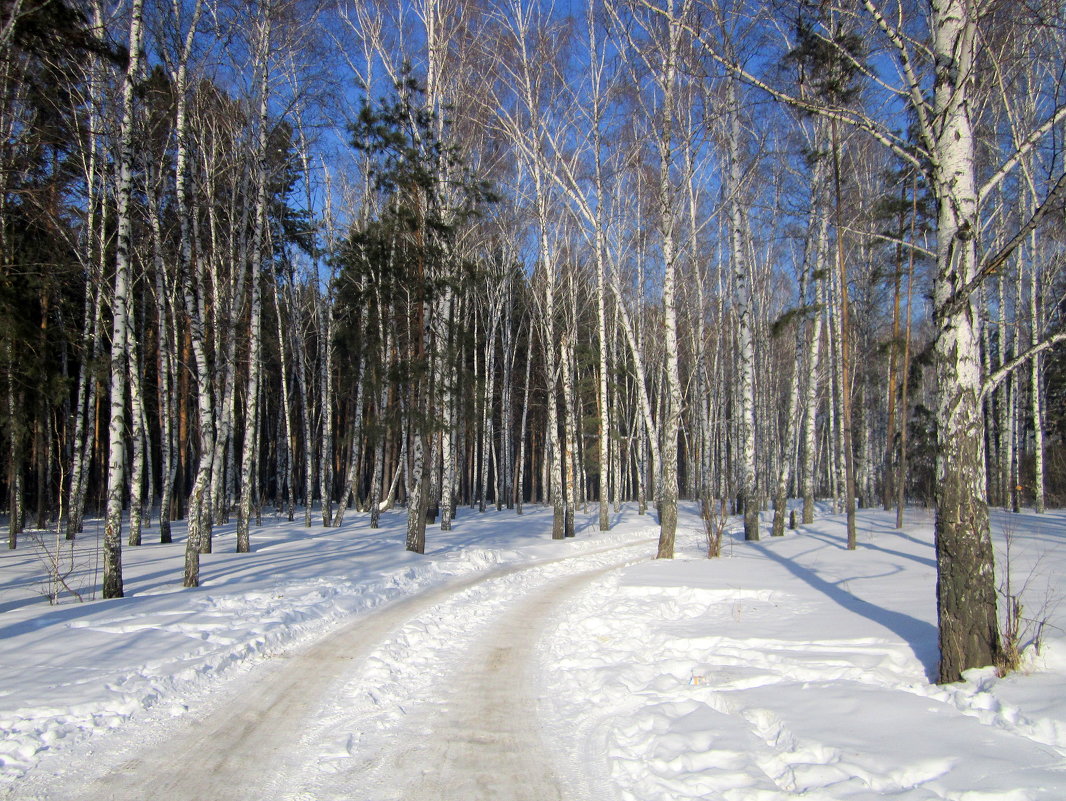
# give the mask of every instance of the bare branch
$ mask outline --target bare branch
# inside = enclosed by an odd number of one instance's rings
[[[746,83],[765,92],[778,101],[803,111],[838,121],[865,132],[881,144],[888,148],[900,158],[920,170],[925,170],[927,165],[919,158],[932,159],[926,147],[919,148],[917,154],[905,146],[904,140],[880,126],[870,117],[856,110],[829,106],[799,97],[773,86],[752,74],[736,61],[725,56],[701,32],[688,22],[678,22],[700,44],[711,58]],[[647,0],[640,0],[641,4],[649,10],[662,16],[667,12]]]
[[[1035,147],[1044,136],[1048,133],[1061,121],[1066,118],[1066,103],[1057,109],[1044,123],[1033,131],[1030,135],[985,183],[980,189],[978,193],[979,202],[984,200],[987,195],[1017,166],[1021,159]]]
[[[977,271],[973,279],[964,286],[955,291],[953,295],[947,302],[942,313],[948,315],[957,313],[970,295],[991,275],[996,273],[1017,248],[1022,244],[1027,236],[1035,230],[1049,210],[1055,205],[1055,201],[1066,193],[1066,174],[1065,172],[1030,218],[1009,241],[1005,244],[993,255],[985,259]]]
[[[841,229],[847,232],[856,234],[860,236],[869,237],[886,242],[908,248],[916,253],[931,259],[935,259],[936,255],[933,251],[914,242],[897,237],[870,231],[862,230],[845,225],[841,225]]]
[[[1016,369],[1029,361],[1040,353],[1052,347],[1058,343],[1066,340],[1066,331],[1059,331],[1027,349],[1021,354],[994,371],[986,377],[981,387],[981,400],[992,391]]]
[[[932,128],[928,116],[929,108],[924,96],[907,47],[903,37],[898,29],[890,25],[880,10],[871,0],[864,0],[864,6],[877,24],[889,39],[898,52],[901,66],[908,85],[906,91],[900,93],[907,97],[917,116],[923,141],[927,151],[931,154],[935,151],[932,140]]]

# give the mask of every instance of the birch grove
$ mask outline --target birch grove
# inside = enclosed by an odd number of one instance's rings
[[[895,508],[898,529],[910,505],[935,507],[942,682],[1001,659],[988,504],[1043,509],[1066,502],[1066,360],[1061,310],[1065,294],[1063,41],[1058,0],[1012,9],[984,0],[757,3],[750,0],[593,0],[565,8],[518,0],[484,6],[469,0],[382,1],[345,9],[317,0],[275,0],[233,5],[211,0],[58,0],[4,5],[0,21],[0,284],[1,504],[11,548],[23,548],[26,529],[52,528],[70,538],[101,534],[102,595],[122,596],[121,547],[183,547],[185,586],[197,586],[217,547],[254,554],[256,526],[266,513],[313,525],[376,528],[400,514],[410,551],[426,552],[436,531],[461,527],[467,514],[521,514],[533,504],[551,508],[550,537],[581,536],[584,514],[606,531],[619,504],[632,501],[660,531],[657,556],[672,557],[677,526],[699,508],[741,514],[745,540],[812,522],[819,501],[846,515],[854,558],[856,506]]]

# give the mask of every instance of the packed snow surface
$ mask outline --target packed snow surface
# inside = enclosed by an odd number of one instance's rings
[[[653,561],[656,520],[628,507],[612,514],[611,532],[597,532],[595,506],[579,515],[576,539],[552,542],[550,510],[463,512],[450,533],[429,529],[425,557],[403,551],[403,512],[382,515],[382,529],[370,530],[366,516],[352,515],[341,529],[273,520],[253,532],[253,554],[233,554],[233,526],[217,527],[214,553],[203,557],[201,588],[180,588],[185,531],[175,528],[175,541],[124,549],[125,599],[98,600],[98,525],[92,521],[73,546],[45,532],[24,536],[19,550],[0,552],[0,798],[138,798],[150,787],[167,787],[167,798],[210,797],[216,786],[196,776],[212,773],[234,798],[318,799],[633,799],[929,799],[1022,801],[1066,798],[1066,609],[1058,603],[1066,586],[1066,513],[993,515],[1000,577],[1023,602],[1024,670],[1000,680],[991,669],[971,671],[960,685],[936,686],[935,568],[931,514],[911,509],[902,532],[894,529],[894,514],[860,511],[858,550],[846,551],[843,517],[828,514],[784,537],[745,543],[737,520],[730,521],[721,558],[709,561],[696,508],[683,506],[675,561]],[[50,585],[45,565],[58,552],[66,587]],[[186,762],[182,748],[205,759]]]

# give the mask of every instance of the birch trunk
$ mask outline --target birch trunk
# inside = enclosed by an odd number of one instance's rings
[[[900,437],[898,471],[895,482],[896,500],[896,528],[902,530],[906,492],[908,461],[909,397],[909,380],[911,352],[913,281],[914,275],[915,258],[913,248],[909,256],[905,327],[902,361],[902,374],[900,408]],[[911,238],[914,238],[917,221],[917,177],[912,179],[912,203]]]
[[[406,550],[421,554],[425,551],[426,512],[428,504],[427,493],[428,478],[427,461],[425,457],[426,448],[423,433],[416,430],[412,433],[409,449],[411,460],[410,469],[412,474],[407,502],[408,506],[406,537],[405,544]]]
[[[1031,360],[1030,369],[1031,397],[1031,411],[1034,436],[1034,481],[1033,486],[1035,510],[1038,515],[1045,512],[1044,428],[1042,404],[1042,356],[1038,354]],[[1031,257],[1030,262],[1029,311],[1030,343],[1034,348],[1040,340],[1041,320],[1038,305],[1038,297],[1040,282],[1040,261],[1037,256],[1036,245],[1036,236],[1034,232],[1030,240]]]
[[[360,358],[357,370],[356,389],[356,396],[354,405],[348,467],[345,474],[345,482],[341,497],[334,520],[334,525],[338,527],[342,526],[349,505],[358,505],[358,491],[360,456],[363,436],[363,415],[365,376],[365,359]]]
[[[378,432],[376,436],[370,498],[370,528],[378,529],[382,502],[386,437],[387,433],[383,424],[387,411],[389,395],[389,383],[386,379],[387,370],[382,370],[379,379],[376,410],[379,418]],[[393,350],[391,329],[384,325],[379,316],[381,351],[380,357],[382,366],[389,365]],[[380,297],[378,301],[379,308],[383,308]]]
[[[595,220],[596,309],[597,335],[598,340],[597,405],[600,417],[598,439],[600,473],[598,491],[599,510],[598,517],[598,527],[600,531],[610,530],[608,511],[610,480],[610,443],[611,421],[608,391],[608,352],[605,273],[607,258],[607,233],[603,206],[607,199],[603,181],[601,120],[602,115],[599,73],[597,71],[593,101],[594,144],[596,209]],[[590,35],[590,53],[596,55],[595,24],[590,2],[588,24]],[[598,70],[599,60],[595,59]]]
[[[500,477],[500,496],[497,500],[498,504],[502,501],[509,509],[514,507],[514,480],[515,462],[513,429],[514,411],[514,367],[517,354],[517,345],[512,316],[516,301],[513,288],[513,263],[509,259],[505,266],[503,282],[503,307],[504,315],[502,337],[503,358],[501,392],[501,425],[499,431],[501,456]]]
[[[292,412],[289,389],[289,368],[286,347],[286,335],[278,284],[275,280],[273,284],[273,298],[275,303],[278,344],[278,353],[280,362],[281,414],[284,426],[284,474],[282,478],[286,491],[286,512],[289,523],[294,520],[295,491],[294,470]],[[279,472],[283,468],[279,462]],[[290,320],[290,327],[294,321]],[[307,525],[311,524],[308,518]]]
[[[259,369],[261,346],[261,269],[266,238],[267,190],[267,108],[269,80],[268,60],[273,19],[270,10],[260,10],[256,51],[259,103],[257,118],[258,138],[256,156],[256,203],[250,269],[249,373],[246,393],[244,443],[241,465],[240,496],[237,525],[237,553],[250,551],[249,525],[254,501],[254,473],[257,463],[257,436],[259,424]]]
[[[482,429],[479,501],[479,511],[483,513],[486,509],[490,467],[490,455],[493,448],[493,399],[495,391],[496,355],[496,339],[500,320],[499,305],[496,299],[491,299],[488,311],[489,317],[486,336],[485,369],[484,391],[481,414],[481,425]]]
[[[573,357],[571,333],[566,333],[563,337],[560,347],[560,361],[564,407],[563,458],[565,469],[565,484],[564,537],[575,537],[575,520],[577,488],[575,461],[577,455],[576,441],[578,437],[578,430],[574,404],[574,391],[572,361]]]
[[[73,440],[73,453],[69,492],[66,539],[72,540],[81,532],[87,491],[87,474],[92,454],[91,439],[91,426],[86,426],[87,419],[95,411],[98,382],[89,372],[90,361],[99,362],[103,351],[103,332],[102,313],[104,305],[103,291],[106,254],[104,243],[107,227],[107,204],[99,201],[103,180],[100,162],[100,138],[90,134],[86,171],[85,265],[88,278],[84,312],[83,355],[79,369]],[[93,97],[89,101],[88,124],[91,133],[100,129],[99,98]],[[92,88],[103,86],[99,56],[90,56],[89,76]],[[103,34],[103,13],[99,0],[91,5],[94,33]]]
[[[8,377],[6,394],[8,418],[12,423],[9,441],[10,451],[8,458],[8,549],[13,550],[17,549],[18,535],[23,530],[25,513],[21,465],[22,437],[14,423],[17,411],[23,408],[22,398],[16,399],[14,361],[13,356],[13,344],[9,341],[7,346]]]
[[[151,184],[146,191],[148,205],[154,267],[154,289],[156,304],[158,354],[156,363],[160,454],[160,543],[165,544],[172,542],[171,523],[173,493],[176,463],[174,457],[174,437],[173,424],[175,413],[174,375],[175,369],[170,324],[173,314],[170,289],[163,252],[163,241],[160,214],[161,176],[157,167]]]
[[[939,682],[957,682],[965,669],[998,663],[1002,654],[997,620],[994,563],[984,491],[984,436],[980,394],[982,381],[977,316],[972,295],[956,296],[957,287],[967,287],[976,274],[978,222],[973,135],[970,108],[977,35],[977,12],[966,0],[930,0],[932,44],[937,66],[933,112],[933,186],[937,202],[936,276],[933,290],[936,378],[936,419],[938,424],[936,542],[938,574],[937,587],[940,655]]]
[[[1023,489],[1021,475],[1021,461],[1024,449],[1024,411],[1022,371],[1018,371],[1011,379],[1011,413],[1010,417],[1011,435],[1011,471],[1010,475],[1011,507],[1014,513],[1020,513]],[[1021,330],[1025,313],[1024,286],[1024,264],[1020,255],[1016,260],[1017,270],[1013,311],[1014,334],[1012,358],[1022,351],[1024,347]]]
[[[803,471],[802,478],[804,502],[802,520],[804,524],[814,523],[815,486],[817,471],[816,423],[818,400],[818,379],[822,342],[823,313],[819,310],[814,316],[807,352],[807,377],[805,393],[803,432]],[[828,221],[825,215],[819,215],[820,222],[816,239],[816,249],[815,264],[821,271],[828,249]],[[811,294],[817,299],[820,293],[816,290]]]
[[[998,471],[998,489],[999,498],[1004,508],[1009,507],[1013,493],[1011,477],[1011,468],[1013,461],[1013,439],[1011,422],[1013,402],[1012,391],[1013,377],[1009,377],[1003,383],[997,393]],[[1006,364],[1012,357],[1010,346],[1010,334],[1007,323],[1007,310],[1005,292],[1006,275],[1001,275],[997,283],[999,309],[998,314],[999,366]]]
[[[741,162],[741,123],[738,111],[739,98],[735,79],[729,78],[727,90],[727,176],[729,243],[737,302],[738,357],[739,361],[738,413],[741,478],[741,504],[743,508],[745,540],[756,541],[760,539],[759,526],[759,506],[756,475],[755,400],[754,297],[751,268],[748,259],[749,247],[742,189]]]
[[[523,391],[522,409],[519,430],[519,450],[516,462],[514,485],[514,504],[518,515],[523,514],[524,488],[524,472],[526,457],[526,444],[530,389],[530,384],[533,349],[534,326],[530,324],[528,350],[526,355],[525,376]]]
[[[314,460],[312,434],[312,413],[306,373],[306,348],[302,332],[302,325],[292,324],[290,328],[295,365],[297,390],[301,412],[304,480],[304,525],[309,528],[312,524],[312,519],[314,488]],[[294,323],[299,323],[300,314],[295,295],[294,277],[290,273],[290,316]]]
[[[788,384],[788,396],[781,447],[781,456],[774,500],[774,515],[771,530],[771,536],[783,536],[786,516],[788,487],[791,479],[792,460],[791,455],[795,446],[797,427],[795,423],[798,411],[799,401],[800,378],[803,361],[804,343],[809,330],[802,318],[796,320],[795,350],[793,374]],[[800,307],[806,305],[807,289],[810,273],[812,252],[816,246],[810,237],[808,243],[800,278],[798,295]],[[814,205],[808,217],[808,231],[814,232],[817,228],[817,222],[814,218]]]
[[[125,486],[125,449],[128,322],[131,279],[131,240],[132,218],[131,208],[133,156],[134,94],[140,63],[143,0],[132,0],[130,13],[129,46],[130,55],[125,74],[122,97],[123,110],[119,138],[116,235],[116,264],[112,302],[113,331],[110,376],[111,399],[110,404],[107,506],[103,547],[103,578],[102,595],[105,599],[122,597],[121,527]]]
[[[133,330],[135,314],[131,304],[128,319],[128,350],[127,361],[130,401],[132,452],[132,468],[130,480],[129,529],[128,542],[129,546],[141,546],[144,506],[144,491],[146,452],[146,428],[144,424],[143,391],[142,381],[143,371],[141,366],[137,332]]]
[[[175,195],[179,228],[179,266],[177,278],[189,323],[185,348],[191,349],[194,357],[200,436],[199,463],[190,496],[183,582],[185,587],[199,586],[199,553],[204,527],[210,525],[210,516],[205,517],[204,495],[208,493],[212,466],[214,438],[214,419],[209,366],[206,350],[203,309],[206,291],[199,266],[193,260],[192,229],[195,210],[189,200],[188,183],[188,168],[187,68],[200,8],[197,1],[192,20],[174,69],[176,158],[175,163]],[[185,402],[179,397],[179,459],[183,459],[186,443]],[[179,9],[175,3],[175,18]]]
[[[426,518],[430,500],[429,496],[431,461],[428,457],[430,432],[427,423],[432,417],[432,386],[425,375],[410,380],[408,407],[411,413],[407,430],[410,434],[410,460],[407,505],[407,526],[405,546],[408,551],[425,554]],[[413,339],[411,359],[417,364],[426,361],[426,340],[430,338],[427,316],[424,309],[420,309],[413,324],[416,329]]]
[[[88,486],[88,472],[92,454],[92,427],[85,424],[95,410],[98,387],[98,382],[89,372],[89,360],[99,361],[103,352],[102,333],[103,328],[102,315],[104,304],[102,296],[102,264],[100,269],[94,271],[86,297],[85,319],[86,331],[83,337],[86,355],[79,369],[78,387],[75,416],[73,464],[71,471],[66,539],[73,540],[81,531]],[[99,256],[103,258],[103,250],[101,246]]]
[[[673,0],[668,0],[666,9],[667,45],[662,73],[658,78],[662,95],[661,115],[656,136],[659,159],[658,201],[662,242],[663,274],[662,294],[665,355],[665,389],[661,429],[661,453],[659,499],[660,532],[656,558],[673,558],[677,522],[678,478],[678,441],[682,401],[682,391],[679,368],[677,311],[677,274],[675,232],[675,209],[671,180],[675,97],[681,29]]]
[[[852,411],[850,311],[848,278],[844,253],[841,200],[840,147],[837,122],[835,118],[830,120],[831,144],[833,167],[836,262],[837,309],[838,353],[838,379],[841,417],[840,444],[844,474],[844,499],[847,533],[847,548],[852,551],[857,547],[856,532],[856,477]]]
[[[455,438],[458,396],[456,381],[449,364],[448,356],[454,344],[455,335],[453,321],[460,313],[455,310],[456,298],[448,287],[442,300],[439,316],[437,335],[436,379],[438,388],[437,394],[442,423],[440,434],[440,458],[441,464],[439,502],[441,521],[441,530],[450,530],[455,513],[456,451]],[[488,439],[491,447],[491,428]],[[488,419],[491,425],[491,411]],[[491,399],[491,388],[488,394]]]
[[[893,310],[890,357],[888,369],[887,394],[887,430],[882,472],[882,502],[885,512],[890,509],[895,499],[894,478],[894,466],[897,460],[896,441],[897,395],[900,355],[899,349],[902,275],[903,271],[903,245],[905,214],[903,203],[906,199],[906,183],[901,185],[900,210],[898,214],[898,233],[901,241],[896,244],[893,280]]]
[[[320,451],[319,477],[322,518],[323,527],[332,526],[333,460],[334,438],[333,410],[335,393],[333,379],[334,335],[333,299],[331,293],[324,297],[319,305],[320,331],[320,340],[323,353],[320,357],[319,385],[321,394],[322,440]]]

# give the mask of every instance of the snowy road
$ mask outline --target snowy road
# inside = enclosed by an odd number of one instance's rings
[[[512,799],[516,801],[551,801],[574,797],[574,793],[552,768],[550,751],[542,740],[531,668],[535,663],[534,645],[554,610],[591,581],[616,567],[610,566],[549,582],[517,600],[473,643],[468,658],[448,680],[441,704],[425,707],[416,718],[414,730],[425,734],[399,746],[389,759],[380,763],[373,772],[378,788],[404,787],[398,797],[408,801],[439,801],[443,799]],[[383,792],[374,797],[389,797]]]
[[[66,789],[80,797],[121,801],[157,797],[175,801],[210,798],[337,799],[539,799],[574,798],[573,792],[562,792],[561,779],[542,740],[532,670],[537,639],[559,605],[604,573],[649,556],[648,541],[533,565],[504,568],[460,580],[387,606],[346,626],[300,652],[265,663],[208,715],[182,718],[157,741],[96,778]]]
[[[609,533],[595,532],[595,515],[587,514],[575,540],[550,540],[550,509],[471,516],[456,531],[439,533],[426,557],[404,551],[404,518],[396,513],[386,528],[370,531],[360,519],[347,528],[322,530],[278,522],[259,531],[255,555],[216,552],[200,589],[178,589],[183,542],[129,550],[129,598],[48,607],[35,598],[34,554],[7,552],[0,559],[0,797],[22,801],[133,799],[249,799],[277,801],[391,801],[495,799],[782,801],[815,797],[829,801],[1061,801],[1066,795],[1066,608],[1040,605],[1041,598],[1066,598],[1066,512],[995,516],[999,544],[1015,531],[1014,570],[1036,587],[1026,605],[1047,621],[1043,651],[1028,654],[1024,671],[1001,679],[989,668],[947,688],[928,683],[936,664],[935,568],[932,515],[915,509],[904,532],[896,531],[894,514],[863,510],[858,554],[847,550],[843,516],[829,516],[789,536],[747,544],[735,519],[721,559],[707,560],[698,509],[688,504],[679,533],[679,559],[650,561],[656,529],[633,508],[622,510]],[[92,580],[93,539],[77,540],[84,580]]]

